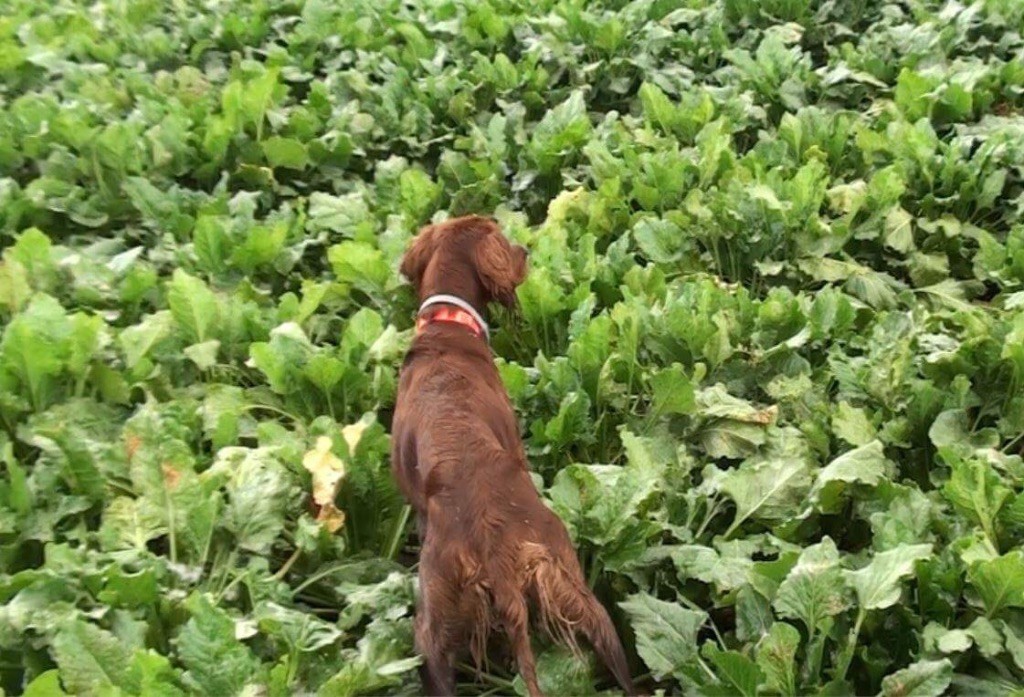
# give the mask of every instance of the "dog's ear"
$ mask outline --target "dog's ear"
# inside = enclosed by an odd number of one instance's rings
[[[527,271],[527,251],[523,246],[510,244],[495,224],[491,223],[492,228],[490,232],[477,242],[474,252],[474,264],[481,282],[492,298],[511,308],[516,304],[515,290],[524,281]]]
[[[428,225],[423,228],[412,242],[406,252],[400,266],[400,273],[407,278],[418,292],[424,274],[428,264],[436,249],[438,241],[438,229],[436,225]]]

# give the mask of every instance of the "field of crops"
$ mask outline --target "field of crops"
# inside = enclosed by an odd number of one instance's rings
[[[491,213],[532,255],[518,313],[495,315],[494,353],[518,413],[538,486],[571,530],[590,582],[614,616],[643,690],[705,695],[1010,695],[1024,680],[1024,4],[1018,0],[604,0],[100,0],[5,0],[0,32],[0,686],[9,694],[183,695],[408,694],[420,690],[411,638],[416,552],[412,526],[389,474],[389,428],[399,362],[409,343],[416,301],[396,270],[406,243],[422,224],[446,214]],[[613,685],[601,667],[536,638],[542,685],[551,695],[592,694]],[[480,674],[460,672],[460,695],[521,694],[522,681],[499,661]]]

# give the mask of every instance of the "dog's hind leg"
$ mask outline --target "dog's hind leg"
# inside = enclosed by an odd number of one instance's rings
[[[417,652],[421,654],[423,661],[419,671],[425,696],[434,697],[449,697],[454,694],[455,684],[455,671],[453,661],[453,654],[443,633],[430,615],[429,608],[424,606],[417,615],[415,621],[415,645]]]
[[[500,611],[505,629],[518,666],[519,673],[523,677],[529,697],[543,697],[538,681],[536,670],[536,663],[531,644],[529,633],[529,619],[527,603],[523,597],[520,595],[513,599],[508,599]]]
[[[414,641],[416,650],[424,659],[419,671],[425,695],[432,697],[446,697],[454,694],[455,684],[455,674],[454,661],[458,628],[451,623],[457,619],[451,616],[457,599],[451,587],[438,572],[435,566],[437,559],[429,545],[424,551],[419,568],[420,597],[414,625]]]

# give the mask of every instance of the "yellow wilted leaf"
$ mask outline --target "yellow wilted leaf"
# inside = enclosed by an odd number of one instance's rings
[[[362,435],[370,424],[365,419],[353,424],[342,427],[342,435],[348,447],[349,454],[354,455],[356,447],[361,439]]]
[[[315,447],[306,453],[303,459],[303,465],[312,475],[312,485],[314,502],[321,507],[333,503],[339,484],[345,473],[344,463],[330,451],[333,445],[331,438],[322,436],[317,439]]]

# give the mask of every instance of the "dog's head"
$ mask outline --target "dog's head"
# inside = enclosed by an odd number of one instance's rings
[[[524,279],[527,271],[527,252],[524,247],[512,244],[506,239],[497,223],[491,219],[479,216],[465,216],[426,226],[420,232],[407,251],[401,265],[401,273],[410,280],[421,300],[433,294],[444,293],[458,295],[482,309],[492,300],[513,308],[516,302],[515,290]]]

